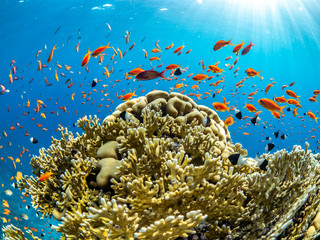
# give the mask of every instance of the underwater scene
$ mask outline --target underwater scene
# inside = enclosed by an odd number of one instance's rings
[[[0,101],[1,126],[0,133],[0,202],[0,239],[141,239],[164,240],[265,239],[320,239],[320,133],[318,96],[320,92],[319,72],[320,60],[320,2],[316,0],[206,0],[162,1],[122,0],[60,1],[4,0],[0,2],[1,16]]]

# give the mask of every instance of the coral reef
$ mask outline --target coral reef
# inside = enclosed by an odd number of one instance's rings
[[[269,162],[265,171],[254,165],[233,165],[228,158],[231,154],[239,153],[245,156],[247,152],[239,143],[233,144],[227,129],[215,111],[205,106],[198,105],[189,97],[176,93],[153,91],[142,97],[136,98],[119,105],[113,113],[105,118],[102,123],[95,117],[81,118],[77,123],[84,133],[75,135],[66,129],[60,129],[61,139],[52,138],[52,144],[49,149],[41,149],[38,156],[34,156],[31,160],[34,176],[24,176],[18,186],[31,196],[33,205],[45,216],[52,216],[62,222],[54,229],[63,234],[62,239],[191,239],[195,237],[203,239],[313,239],[320,231],[319,195],[320,173],[319,155],[312,155],[307,143],[305,151],[296,145],[289,154],[285,149],[272,154],[264,154],[260,156]],[[13,228],[4,231],[8,239],[20,234]],[[50,171],[54,173],[47,181],[39,181],[40,175]]]

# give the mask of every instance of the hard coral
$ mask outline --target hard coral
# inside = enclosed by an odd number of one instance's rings
[[[61,129],[61,140],[54,139],[49,150],[41,149],[40,156],[32,158],[31,163],[35,177],[24,176],[19,186],[32,196],[33,205],[45,215],[54,216],[62,222],[55,229],[63,234],[63,239],[174,239],[198,234],[209,239],[239,238],[244,239],[295,239],[299,237],[314,237],[319,231],[318,217],[314,218],[319,207],[318,187],[320,178],[318,160],[308,151],[296,146],[290,154],[284,150],[272,155],[262,155],[270,162],[266,171],[251,165],[233,166],[227,157],[234,152],[246,155],[246,150],[242,149],[240,144],[233,145],[230,140],[230,134],[215,111],[205,106],[199,106],[189,97],[176,93],[169,94],[162,91],[153,91],[142,97],[130,100],[118,106],[113,114],[105,118],[101,124],[95,116],[78,120],[78,125],[83,129],[84,133],[75,137],[71,132]],[[37,181],[41,174],[50,171],[55,173],[45,182]]]

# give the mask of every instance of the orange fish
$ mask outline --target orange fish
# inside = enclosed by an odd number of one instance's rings
[[[231,40],[233,39],[231,39],[228,41],[220,40],[217,42],[216,43],[214,46],[213,50],[216,51],[227,45],[232,45],[234,44],[231,44]]]
[[[253,104],[249,104],[245,103],[245,107],[243,108],[245,108],[250,112],[256,112],[257,110],[254,106]]]
[[[280,112],[271,111],[273,112],[271,112],[272,114],[275,118],[280,119]]]
[[[200,74],[196,74],[192,79],[192,80],[199,81],[206,79],[208,76],[209,75]]]
[[[92,53],[88,48],[88,52],[84,57],[82,61],[82,67],[86,66],[90,59],[90,54]]]
[[[13,79],[11,71],[10,70],[9,79],[10,84],[14,83],[13,82]]]
[[[109,46],[110,41],[106,46],[103,46],[99,47],[95,50],[93,52],[91,56],[93,57],[97,57],[98,56],[108,48],[112,48]]]
[[[258,71],[258,72],[251,68],[249,68],[245,70],[245,74],[246,72],[248,77],[253,77],[258,76],[261,80],[264,78],[259,75],[259,73],[263,70]]]
[[[52,59],[54,50],[58,49],[56,48],[56,44],[52,49],[50,54],[47,60],[47,64],[48,62],[49,64]]]
[[[268,110],[273,112],[276,111],[280,111],[284,116],[283,108],[287,107],[285,106],[281,107],[275,102],[270,99],[264,98],[263,99],[259,99],[258,102],[260,105]]]
[[[299,115],[297,112],[297,108],[293,109],[293,116]]]
[[[41,69],[42,65],[40,60],[38,60],[38,66],[37,71],[41,71]]]
[[[51,172],[47,172],[43,174],[42,174],[39,179],[38,181],[44,181],[48,179],[49,179],[49,177],[53,174],[55,174]]]
[[[278,102],[283,103],[287,102],[287,100],[283,97],[277,97],[272,99]]]
[[[152,53],[156,53],[161,52],[161,49],[155,48],[153,50],[152,48]]]
[[[166,69],[168,70],[172,70],[180,67],[180,65],[175,64],[171,64],[167,66]]]
[[[133,96],[138,96],[136,95],[135,94],[136,90],[130,93],[125,94],[122,99],[124,101],[130,100]]]
[[[217,63],[213,65],[209,65],[208,68],[214,73],[222,73],[224,70],[218,67],[219,62],[217,62]]]
[[[289,95],[291,97],[295,98],[299,100],[299,97],[301,96],[297,96],[296,93],[290,90],[285,90],[285,93]]]
[[[273,85],[274,84],[268,84],[265,90],[265,94],[267,94],[269,90]]]
[[[234,47],[233,52],[234,53],[238,54],[240,50],[241,48],[242,50],[242,48],[245,43],[242,41],[243,42],[239,44]]]
[[[229,116],[226,120],[225,118],[224,125],[227,127],[231,125],[233,125],[234,121],[231,115],[230,118]]]
[[[165,50],[167,50],[171,49],[174,45],[173,42],[172,44],[166,47]]]
[[[128,75],[133,76],[135,76],[141,72],[144,71],[142,68],[136,68],[132,70],[128,73]]]
[[[215,102],[213,103],[212,104],[213,108],[217,111],[219,111],[224,112],[225,110],[229,111],[230,107],[227,107],[227,105],[223,103]]]
[[[320,90],[314,90],[313,94],[318,95],[320,94]]]
[[[181,46],[174,50],[174,54],[182,50],[185,46],[183,46],[185,45]]]
[[[318,117],[314,116],[316,115],[310,111],[308,111],[307,114],[309,117],[317,122]]]
[[[79,48],[80,40],[76,46],[76,52],[78,53],[79,52]]]

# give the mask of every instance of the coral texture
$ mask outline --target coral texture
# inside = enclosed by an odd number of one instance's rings
[[[198,105],[189,97],[176,93],[153,91],[142,97],[130,100],[118,106],[115,111],[101,122],[95,117],[82,118],[77,123],[85,132],[81,135],[77,133],[76,137],[66,129],[61,129],[61,140],[53,139],[50,149],[40,149],[40,156],[34,156],[31,160],[34,176],[24,176],[19,184],[32,198],[33,205],[45,216],[52,216],[62,222],[54,229],[63,234],[62,239],[179,239],[198,236],[203,239],[312,239],[320,232],[319,197],[320,170],[319,155],[312,155],[306,143],[306,150],[302,150],[300,146],[295,146],[290,154],[285,149],[272,154],[261,155],[269,163],[265,172],[254,165],[233,165],[227,157],[237,152],[245,156],[247,152],[238,143],[232,145],[229,132],[215,111],[205,106]],[[54,173],[47,181],[37,181],[42,174],[50,171]],[[16,233],[10,230],[5,232],[8,239]]]

